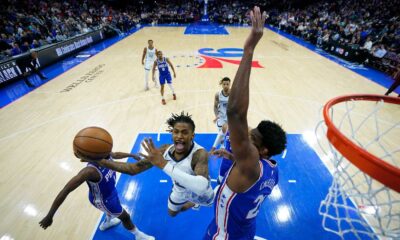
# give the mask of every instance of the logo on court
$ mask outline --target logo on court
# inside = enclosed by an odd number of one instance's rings
[[[241,48],[222,48],[214,50],[213,48],[203,48],[198,51],[201,57],[205,59],[205,63],[197,68],[223,68],[223,62],[236,65],[239,65],[243,54],[243,49]],[[256,61],[252,61],[252,68],[263,68],[263,66],[261,66],[257,60]],[[239,59],[231,59],[233,58],[241,58]]]

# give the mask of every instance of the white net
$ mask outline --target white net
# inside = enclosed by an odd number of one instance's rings
[[[319,152],[322,158],[326,160],[333,176],[332,184],[326,197],[321,203],[319,211],[323,218],[323,226],[325,230],[335,233],[343,239],[400,239],[400,193],[387,187],[360,170],[344,157],[326,138],[327,129],[325,121],[321,121],[316,128],[316,136],[320,147]],[[330,108],[330,117],[334,125],[343,134],[355,144],[395,167],[400,168],[400,105],[373,101],[355,101],[351,100],[336,104]]]

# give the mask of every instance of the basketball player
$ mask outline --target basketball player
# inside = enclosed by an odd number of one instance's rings
[[[278,182],[278,172],[277,163],[271,157],[282,152],[285,148],[286,142],[286,137],[285,133],[281,127],[275,123],[268,121],[261,121],[257,127],[250,132],[250,137],[248,131],[247,114],[249,103],[249,80],[251,69],[251,64],[254,50],[263,33],[266,14],[261,14],[259,7],[254,7],[250,14],[252,25],[251,32],[245,42],[243,56],[232,85],[227,111],[229,130],[229,137],[232,149],[234,162],[232,166],[226,174],[216,194],[214,206],[214,218],[211,222],[203,239],[236,239],[234,240],[254,239],[256,231],[256,219],[260,206],[264,200],[271,192],[273,188]]]
[[[173,114],[171,118],[167,120],[172,136],[173,144],[165,146],[159,149],[156,149],[151,139],[146,139],[142,144],[148,155],[141,155],[144,159],[137,163],[142,163],[143,165],[141,170],[151,168],[153,165],[161,169],[173,179],[173,187],[168,200],[168,214],[173,217],[182,212],[197,205],[208,206],[212,204],[214,197],[214,192],[210,184],[208,169],[208,154],[203,147],[193,141],[195,128],[195,125],[190,116],[182,112],[180,115]],[[102,160],[98,162],[101,166],[109,168],[122,173],[132,174],[136,174],[137,168],[130,163],[114,162]]]
[[[168,85],[172,92],[173,96],[173,100],[176,100],[176,95],[174,91],[174,89],[172,85],[172,80],[168,65],[170,66],[173,72],[174,76],[175,79],[176,77],[176,73],[174,68],[171,62],[168,58],[163,57],[163,53],[161,51],[157,51],[157,59],[154,63],[152,72],[152,76],[153,82],[155,79],[154,75],[155,73],[156,67],[158,67],[159,73],[159,82],[161,87],[160,91],[162,99],[162,104],[165,106],[166,102],[164,98],[164,87],[166,81]]]
[[[215,94],[214,103],[214,110],[215,116],[214,123],[216,123],[218,129],[218,133],[213,145],[211,151],[212,152],[221,144],[224,139],[225,134],[227,130],[228,125],[227,124],[227,119],[226,110],[228,102],[230,89],[230,82],[231,82],[230,78],[226,77],[224,77],[220,82],[221,87],[222,85],[222,90],[218,92]]]
[[[82,183],[87,182],[89,189],[89,200],[92,205],[102,211],[106,214],[106,218],[102,224],[98,228],[103,231],[112,227],[122,222],[125,228],[130,232],[135,235],[136,240],[154,240],[154,237],[147,235],[139,230],[132,222],[128,213],[121,206],[115,186],[116,173],[114,171],[104,168],[93,162],[91,162],[69,181],[57,196],[54,201],[47,215],[39,223],[41,227],[45,229],[52,224],[54,215],[69,194],[82,184]],[[116,153],[111,153],[110,158],[106,160],[110,162],[114,159],[118,159],[132,157],[136,159],[141,159],[136,155],[118,152]],[[79,155],[79,153],[74,153],[78,158],[85,159],[85,157]]]
[[[389,88],[385,94],[387,96],[392,92],[399,86],[400,86],[400,66],[397,70],[397,71],[393,76],[394,82]],[[400,97],[400,94],[397,96]]]
[[[149,90],[148,78],[149,76],[150,70],[152,69],[154,61],[156,60],[156,56],[157,50],[154,46],[153,44],[153,40],[148,40],[148,47],[145,47],[143,51],[142,60],[142,65],[144,65],[145,73],[145,86],[144,90],[146,91]],[[156,81],[153,80],[156,88],[158,86]]]

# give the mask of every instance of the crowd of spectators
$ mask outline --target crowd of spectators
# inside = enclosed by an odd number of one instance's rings
[[[360,63],[368,64],[381,69],[390,73],[394,72],[399,65],[400,61],[400,5],[397,1],[381,0],[342,0],[340,1],[321,1],[307,6],[303,8],[293,9],[286,11],[271,10],[269,16],[268,23],[277,27],[282,30],[302,38],[324,49],[328,49],[332,45],[340,46],[357,52],[358,56],[356,60]]]
[[[383,0],[341,0],[337,1],[327,0],[316,1],[306,0],[272,0],[268,1],[230,0],[208,0],[208,15],[210,22],[222,24],[247,25],[249,21],[248,16],[250,7],[256,4],[268,13],[267,23],[289,33],[297,36],[322,48],[335,44],[358,50],[357,62],[380,65],[386,58],[394,64],[399,63],[400,43],[400,5],[397,1]],[[105,25],[111,26],[121,32],[125,32],[135,26],[142,24],[177,24],[198,22],[204,14],[204,0],[168,0],[148,1],[144,0],[134,1],[113,1],[120,4],[108,5],[113,2],[105,2],[93,0],[74,0],[66,1],[32,0],[19,1],[15,0],[7,0],[0,12],[0,60],[6,57],[20,54],[34,48],[64,40],[76,35],[84,33]]]
[[[267,23],[281,30],[301,38],[323,49],[327,50],[334,45],[356,53],[355,61],[378,68],[392,74],[400,65],[400,5],[398,1],[382,0],[344,0],[334,1],[330,0],[314,1],[276,0],[266,1],[236,1],[227,0],[210,2],[209,11],[210,19],[215,22],[225,24],[233,24],[244,25],[248,24],[248,17],[250,6],[257,4],[268,13]]]
[[[126,31],[139,22],[138,18],[133,17],[137,15],[135,12],[121,11],[114,9],[99,1],[92,0],[78,1],[65,1],[35,0],[20,1],[14,0],[3,1],[0,18],[0,60],[26,52],[31,49],[38,48],[45,45],[63,41],[71,37],[88,32],[103,26],[107,25],[115,27],[122,31]]]

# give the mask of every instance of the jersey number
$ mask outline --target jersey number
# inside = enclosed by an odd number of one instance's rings
[[[250,219],[256,217],[259,211],[259,209],[261,205],[261,204],[264,200],[267,197],[263,195],[259,195],[254,202],[256,205],[256,207],[250,210],[247,215],[246,218],[246,219]]]

